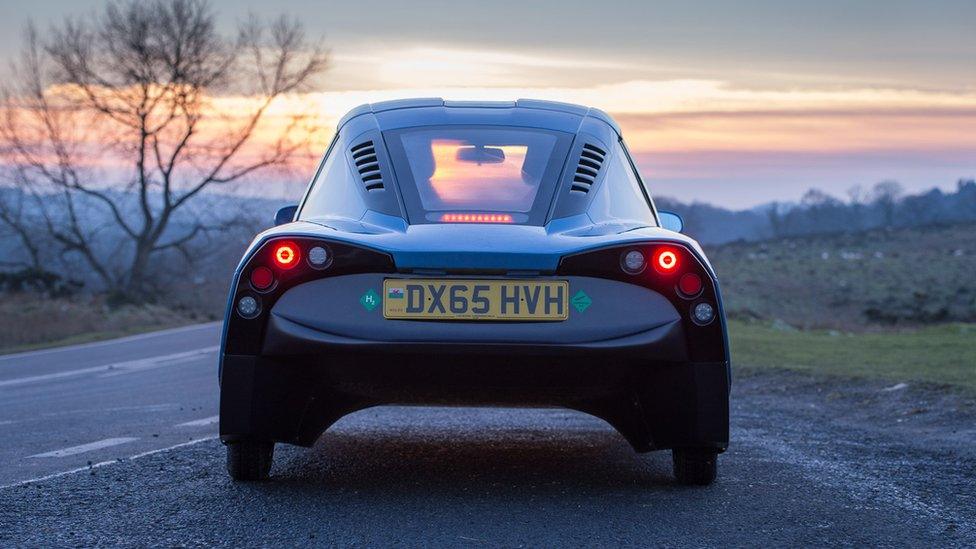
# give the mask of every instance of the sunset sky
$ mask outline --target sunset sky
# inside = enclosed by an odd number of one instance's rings
[[[327,125],[358,103],[402,97],[437,96],[454,99],[510,99],[528,97],[575,102],[603,108],[617,118],[644,174],[658,194],[742,208],[773,200],[796,200],[810,186],[843,197],[849,187],[895,178],[913,192],[933,187],[952,189],[957,179],[976,177],[976,6],[973,0],[900,1],[888,0],[793,2],[744,0],[724,3],[576,1],[549,2],[345,2],[217,0],[212,3],[228,31],[249,12],[271,16],[282,12],[299,16],[313,35],[320,34],[332,53],[333,66],[318,83],[316,91],[291,104],[314,109]],[[18,50],[20,29],[30,17],[43,27],[68,14],[85,14],[100,7],[102,2],[83,0],[39,0],[29,3],[0,0],[0,55],[7,59]]]

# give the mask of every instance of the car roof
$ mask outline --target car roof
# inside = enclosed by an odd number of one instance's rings
[[[505,109],[517,116],[520,111],[524,112],[526,120],[531,120],[532,125],[547,127],[546,121],[551,121],[554,125],[561,126],[567,114],[582,118],[592,118],[603,122],[612,128],[615,133],[620,137],[621,131],[617,123],[606,113],[599,109],[575,104],[535,99],[520,99],[513,101],[458,101],[439,98],[416,98],[386,101],[366,104],[354,108],[341,118],[338,124],[339,131],[347,123],[356,117],[368,114],[379,115],[393,111],[400,111],[399,115],[410,115],[406,110],[417,109],[416,125],[423,125],[429,118],[430,110],[455,111],[466,111],[475,115],[480,112],[485,114],[486,122],[492,109]],[[397,116],[398,125],[405,123],[403,116]],[[552,117],[547,117],[546,113],[551,113]],[[382,119],[388,117],[376,117]]]

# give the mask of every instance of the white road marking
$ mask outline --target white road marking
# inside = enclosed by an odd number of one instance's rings
[[[135,361],[130,361],[121,365],[117,365],[109,371],[98,376],[99,377],[110,377],[121,375],[183,363],[190,361],[202,356],[217,352],[220,347],[214,346],[201,349]]]
[[[29,458],[59,458],[93,451],[134,441],[139,439],[132,437],[117,437],[115,438],[110,438],[86,444],[66,448],[29,456]]]
[[[41,417],[55,417],[71,415],[101,413],[124,412],[137,411],[150,413],[176,410],[181,408],[180,403],[163,403],[159,404],[130,406],[123,406],[99,408],[89,408],[66,410],[51,412],[44,412],[38,415]],[[29,420],[34,418],[26,418]]]
[[[212,425],[218,423],[219,419],[219,416],[212,416],[206,418],[190,421],[176,425],[176,427],[199,427]]]
[[[11,360],[31,355],[33,356],[59,352],[72,352],[78,350],[117,344],[135,341],[189,331],[198,330],[220,325],[220,321],[211,322],[161,330],[139,334],[113,339],[53,348],[15,353],[0,356],[0,363]]]
[[[46,374],[4,380],[0,381],[0,387],[6,387],[73,377],[90,374],[99,373],[106,375],[112,374],[131,373],[148,369],[173,365],[195,359],[218,350],[218,345],[204,348],[172,354],[120,362],[99,366]]]
[[[138,459],[156,454],[213,440],[218,437],[212,436],[193,440],[164,448],[153,450],[141,453],[125,458],[100,462],[86,466],[20,481],[5,485],[0,485],[0,489],[17,487],[62,477],[103,467],[127,461],[133,461]]]

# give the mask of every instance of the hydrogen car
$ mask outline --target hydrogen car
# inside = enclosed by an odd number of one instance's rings
[[[671,449],[675,476],[683,484],[707,484],[715,480],[717,455],[728,446],[729,349],[717,279],[699,244],[680,232],[680,217],[657,211],[613,120],[597,109],[546,101],[466,102],[425,99],[377,103],[354,108],[343,119],[300,204],[279,210],[274,227],[256,236],[233,276],[220,353],[220,437],[227,447],[227,469],[234,480],[260,480],[269,476],[275,442],[311,446],[328,427],[347,414],[377,405],[446,405],[564,407],[597,416],[616,429],[637,452]]]

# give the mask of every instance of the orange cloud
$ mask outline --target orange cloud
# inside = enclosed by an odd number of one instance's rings
[[[441,96],[450,99],[509,100],[524,97],[551,99],[598,107],[612,114],[620,123],[632,149],[642,151],[745,150],[786,151],[864,150],[899,148],[976,148],[976,137],[969,129],[976,113],[976,94],[959,94],[913,90],[872,89],[779,91],[736,89],[717,81],[682,80],[674,81],[639,81],[582,88],[459,88],[376,90],[312,93],[280,100],[275,112],[284,120],[299,109],[323,125],[332,127],[343,114],[359,104],[398,98]],[[234,111],[240,99],[224,98],[215,102],[224,111]],[[326,143],[330,132],[325,132],[320,142]]]
[[[671,80],[667,81],[638,81],[574,88],[527,88],[503,87],[412,88],[354,91],[311,92],[279,98],[269,109],[245,155],[250,159],[259,155],[300,118],[303,127],[318,127],[308,151],[296,156],[287,172],[276,176],[304,181],[328,144],[338,117],[359,104],[398,98],[440,96],[450,99],[510,100],[521,97],[543,98],[585,104],[606,110],[618,120],[635,156],[680,159],[661,166],[672,178],[721,177],[722,170],[737,170],[741,178],[759,167],[736,164],[736,157],[759,159],[784,173],[790,171],[789,158],[847,155],[858,153],[898,155],[907,158],[951,158],[960,178],[976,170],[976,98],[976,94],[917,90],[878,89],[792,90],[755,90],[736,88],[714,80]],[[241,125],[244,116],[258,104],[255,97],[213,97],[200,131],[216,136],[228,125]],[[87,150],[99,150],[107,137],[104,131],[86,131]],[[86,162],[105,169],[118,160],[110,154],[86,155]],[[866,177],[889,173],[876,170]]]
[[[976,150],[976,133],[969,128],[976,127],[976,109],[917,109],[861,110],[853,109],[841,110],[712,112],[659,114],[622,114],[616,116],[633,150],[644,152],[731,151],[792,152],[817,153],[898,150],[933,151],[956,150]]]

